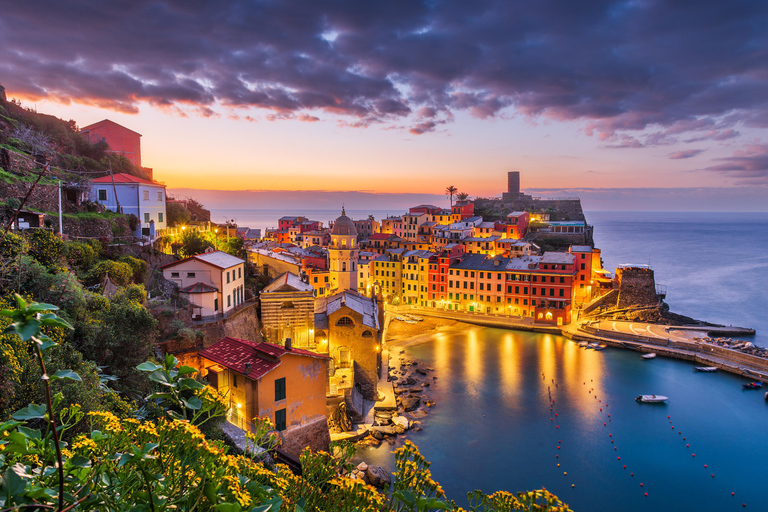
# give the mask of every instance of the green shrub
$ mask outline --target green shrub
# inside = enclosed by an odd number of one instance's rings
[[[132,284],[122,289],[121,289],[115,297],[114,300],[127,300],[142,305],[146,303],[146,291],[143,284],[135,285],[137,284]]]
[[[86,276],[86,280],[91,286],[103,282],[104,278],[108,274],[113,283],[119,286],[126,286],[131,283],[133,275],[133,269],[129,264],[110,260],[103,260],[93,266]]]
[[[30,237],[30,254],[38,261],[44,265],[48,266],[53,264],[59,262],[63,254],[64,244],[62,240],[51,231],[44,229],[36,229]]]
[[[124,255],[117,259],[120,262],[125,263],[130,265],[133,271],[133,281],[136,283],[141,283],[145,281],[148,271],[148,266],[147,262],[141,259],[128,255]]]
[[[176,319],[172,321],[171,321],[168,327],[169,330],[172,335],[175,336],[179,333],[180,330],[185,328],[185,323],[180,320]]]
[[[13,258],[19,255],[25,254],[30,250],[30,245],[26,237],[12,232],[7,232],[5,238],[0,243],[0,256],[7,258]]]
[[[87,270],[94,264],[95,258],[94,250],[91,244],[79,241],[65,242],[65,255],[70,266],[83,270]]]

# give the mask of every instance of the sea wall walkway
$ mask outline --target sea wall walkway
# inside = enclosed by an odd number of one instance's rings
[[[561,335],[576,341],[600,342],[616,347],[691,361],[703,366],[711,366],[756,380],[768,382],[768,359],[701,341],[699,337],[710,335],[753,335],[755,330],[729,326],[671,326],[611,320],[578,322],[562,327],[538,324],[532,318],[500,316],[456,311],[437,310],[412,306],[398,306],[386,305],[387,321],[394,315],[410,314],[427,317],[439,318],[490,327]]]

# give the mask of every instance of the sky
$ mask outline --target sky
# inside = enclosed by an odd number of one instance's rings
[[[281,191],[306,191],[301,202],[345,190],[410,199],[406,194],[441,196],[448,184],[473,196],[495,196],[506,190],[506,172],[520,170],[522,189],[540,195],[585,195],[592,209],[624,209],[651,203],[663,209],[768,210],[768,2],[740,0],[520,1],[509,0],[277,1],[44,1],[7,3],[0,14],[0,84],[26,107],[75,121],[82,127],[107,117],[142,134],[142,162],[173,190],[262,191],[251,197],[281,197]]]

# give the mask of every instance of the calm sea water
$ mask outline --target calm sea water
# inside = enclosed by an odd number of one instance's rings
[[[427,341],[407,348],[406,353],[435,368],[438,379],[432,387],[438,404],[424,421],[424,431],[407,435],[432,463],[431,469],[450,497],[466,507],[466,492],[477,488],[489,493],[502,489],[514,491],[546,487],[578,511],[740,511],[744,502],[750,510],[768,510],[768,441],[768,405],[760,391],[742,391],[744,379],[724,373],[708,374],[694,373],[690,363],[661,358],[645,362],[637,353],[611,348],[598,352],[584,350],[562,337],[475,327],[461,333],[436,335]],[[755,342],[768,346],[768,214],[605,212],[587,212],[589,222],[595,226],[595,241],[609,270],[622,263],[649,264],[654,268],[657,282],[667,286],[667,301],[675,312],[709,321],[757,328]],[[236,218],[240,224],[255,227],[274,226],[283,214],[298,214],[325,221],[339,216],[334,210],[271,211],[214,211],[214,216]],[[360,450],[357,458],[394,469],[393,448],[385,444],[378,448]],[[670,396],[668,405],[636,404],[634,396],[655,393]],[[349,212],[351,218],[380,217],[392,212]]]

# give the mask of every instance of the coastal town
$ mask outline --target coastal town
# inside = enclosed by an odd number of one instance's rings
[[[327,450],[331,440],[349,440],[372,446],[422,429],[422,420],[437,403],[429,392],[439,378],[432,369],[404,355],[398,341],[438,330],[469,324],[563,335],[598,351],[608,345],[689,360],[768,381],[765,351],[748,343],[729,342],[724,336],[754,334],[750,329],[716,326],[671,313],[664,301],[666,289],[655,282],[653,269],[648,265],[630,264],[606,270],[578,198],[539,198],[523,193],[520,172],[507,172],[506,189],[497,199],[470,198],[451,185],[444,189],[448,207],[419,203],[396,217],[351,219],[341,205],[337,218],[325,222],[294,214],[280,217],[275,228],[264,230],[229,223],[213,224],[210,212],[192,198],[172,199],[150,169],[142,166],[140,135],[108,119],[81,129],[80,134],[93,143],[104,143],[141,172],[109,172],[100,177],[63,183],[65,215],[46,214],[60,206],[41,193],[27,205],[6,204],[5,220],[18,233],[49,229],[67,240],[100,239],[148,261],[151,272],[148,308],[168,327],[163,317],[175,317],[176,331],[153,345],[158,358],[170,353],[183,364],[199,369],[199,378],[225,398],[227,409],[224,431],[234,445],[244,448],[258,418],[269,418],[281,440],[278,456],[295,466],[303,449]],[[122,232],[77,217],[86,208],[136,220]],[[39,163],[33,155],[3,147],[4,166],[23,175]],[[351,476],[382,488],[390,479],[383,468],[363,464]],[[112,298],[120,288],[108,271],[93,289]]]

